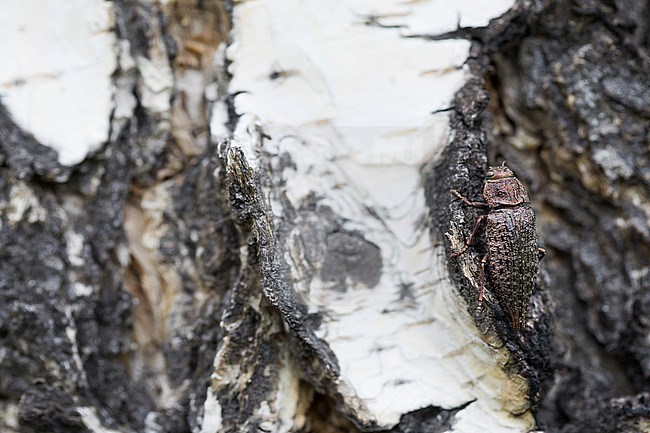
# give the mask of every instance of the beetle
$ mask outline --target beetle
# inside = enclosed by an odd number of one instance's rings
[[[528,193],[523,185],[506,165],[505,160],[501,166],[490,167],[486,174],[486,179],[483,191],[484,202],[469,200],[454,189],[450,191],[467,206],[490,209],[487,214],[479,216],[470,235],[461,250],[452,254],[452,259],[461,255],[471,246],[481,224],[485,222],[484,234],[487,252],[481,261],[479,302],[482,302],[487,277],[491,289],[502,307],[506,309],[511,321],[513,329],[519,330],[523,327],[539,269],[539,262],[546,252],[539,247],[536,231],[535,215],[530,203]]]

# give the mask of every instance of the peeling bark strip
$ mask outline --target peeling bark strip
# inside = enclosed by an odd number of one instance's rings
[[[307,315],[306,306],[299,303],[293,291],[287,284],[288,279],[279,257],[279,250],[271,219],[272,217],[266,206],[267,199],[262,192],[257,173],[251,168],[241,148],[225,146],[222,155],[225,161],[231,205],[241,223],[251,231],[251,241],[256,244],[254,250],[257,256],[257,263],[260,268],[262,289],[266,298],[281,314],[283,319],[297,340],[298,345],[295,349],[299,360],[305,362],[302,366],[315,383],[327,383],[337,379],[339,372],[338,364],[335,356],[324,342],[316,337],[311,329],[304,324]],[[261,134],[257,139],[264,140]],[[323,364],[317,366],[314,362]],[[317,359],[311,360],[312,355]]]

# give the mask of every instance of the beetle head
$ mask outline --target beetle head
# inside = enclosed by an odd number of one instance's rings
[[[483,193],[484,199],[491,208],[496,208],[504,206],[514,206],[529,202],[527,191],[518,179],[514,175],[510,169],[506,166],[504,161],[502,165],[494,167],[490,167],[486,175],[487,177]]]
[[[506,166],[504,161],[501,166],[493,167],[489,167],[487,174],[487,180],[494,180],[512,177],[514,177],[514,175],[510,169]]]

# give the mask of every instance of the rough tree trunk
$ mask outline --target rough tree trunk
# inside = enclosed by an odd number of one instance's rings
[[[650,425],[650,8],[646,1],[469,2],[329,1],[74,0],[6,0],[0,3],[0,50],[5,54],[0,81],[0,432],[408,432],[649,431]],[[538,218],[538,234],[547,251],[524,330],[513,332],[502,307],[488,291],[484,303],[478,301],[480,242],[457,260],[449,257],[465,241],[479,213],[452,199],[451,187],[478,200],[488,164],[505,160],[527,186]]]

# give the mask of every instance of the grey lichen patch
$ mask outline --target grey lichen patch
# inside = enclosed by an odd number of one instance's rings
[[[326,240],[327,250],[321,273],[322,281],[335,283],[336,289],[344,291],[349,287],[358,284],[362,284],[369,288],[374,287],[380,280],[382,273],[382,259],[380,247],[366,240],[360,233],[340,231],[328,235]]]
[[[613,181],[620,179],[628,180],[634,175],[634,162],[627,156],[621,154],[620,150],[618,150],[609,146],[605,146],[594,151],[592,155],[594,162],[600,166],[608,180]]]
[[[647,103],[650,98],[650,82],[646,75],[626,77],[621,75],[604,78],[602,82],[603,89],[606,94],[615,100],[623,104],[627,107],[645,116],[650,116],[650,108]]]

